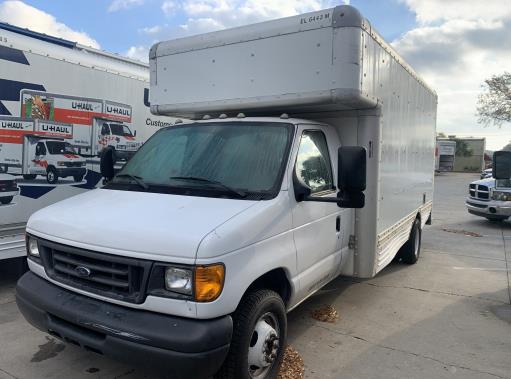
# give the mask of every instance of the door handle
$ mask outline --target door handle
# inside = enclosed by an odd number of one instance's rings
[[[340,216],[337,216],[336,219],[336,231],[339,232],[340,232],[340,227],[341,225],[340,220]]]

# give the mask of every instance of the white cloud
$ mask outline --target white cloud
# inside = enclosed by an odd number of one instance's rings
[[[0,4],[0,21],[21,27],[30,29],[34,31],[65,39],[96,48],[100,47],[99,43],[84,32],[75,31],[64,24],[57,21],[54,16],[17,0],[8,0]]]
[[[493,136],[500,131],[494,127],[485,128],[477,123],[476,108],[477,97],[481,90],[481,86],[485,79],[509,70],[511,59],[511,7],[503,7],[503,2],[499,0],[488,0],[483,3],[477,0],[403,0],[415,14],[420,26],[407,32],[393,43],[396,49],[437,92],[439,97],[438,114],[438,130],[450,134],[482,136]],[[507,143],[507,136],[500,141],[493,137],[488,139],[488,148],[498,149]],[[503,128],[511,127],[505,124]]]
[[[114,12],[122,10],[126,10],[134,7],[139,6],[144,4],[144,0],[113,0],[108,8],[109,13],[110,12]]]
[[[308,12],[328,8],[339,4],[339,0],[281,0],[277,1],[273,0],[183,0],[180,5],[188,19],[181,27],[184,30],[189,34],[193,34],[222,29],[258,22],[270,19],[274,19]]]
[[[147,47],[143,46],[132,46],[123,54],[126,56],[130,58],[138,60],[144,62],[148,62],[149,49]]]
[[[180,3],[177,2],[172,0],[168,0],[164,1],[161,7],[162,11],[166,14],[164,15],[170,16],[174,14],[180,7]]]
[[[143,29],[139,29],[140,32],[150,35],[152,35],[160,33],[163,29],[163,27],[159,25],[154,25],[156,26],[141,28]]]

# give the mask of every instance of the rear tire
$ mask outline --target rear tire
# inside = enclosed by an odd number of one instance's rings
[[[47,181],[49,184],[53,184],[57,183],[58,179],[58,176],[55,168],[53,167],[49,167],[47,170],[47,175],[46,177]]]
[[[249,379],[253,378],[266,379],[276,378],[282,361],[286,342],[287,328],[287,322],[285,306],[281,297],[274,291],[263,289],[246,294],[240,303],[233,316],[233,334],[228,355],[219,372],[214,377],[218,379]]]
[[[421,245],[421,235],[422,235],[420,219],[416,218],[412,226],[409,239],[403,246],[399,252],[399,255],[402,261],[407,264],[415,264],[418,260],[420,255]]]
[[[6,197],[0,198],[0,203],[4,205],[11,203],[12,199],[13,201],[13,196],[9,196],[11,197]]]
[[[23,177],[25,180],[33,180],[35,179],[37,175],[33,174],[24,174]]]
[[[77,182],[81,182],[83,180],[84,176],[85,175],[77,175],[73,176],[74,181]]]

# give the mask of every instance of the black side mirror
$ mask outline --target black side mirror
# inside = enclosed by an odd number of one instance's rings
[[[337,185],[339,190],[338,196],[339,200],[338,203],[339,207],[350,208],[363,208],[365,205],[365,196],[363,192],[366,188],[367,155],[365,147],[355,146],[346,146],[338,148],[338,181]]]
[[[111,180],[114,176],[115,152],[111,146],[107,146],[101,153],[100,162],[100,170],[101,174],[107,182]]]
[[[495,151],[493,157],[493,178],[501,180],[507,180],[511,179],[511,151]]]

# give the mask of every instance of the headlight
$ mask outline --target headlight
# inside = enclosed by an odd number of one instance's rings
[[[58,161],[57,164],[57,166],[65,166],[66,164],[66,162],[62,161]]]
[[[501,201],[511,201],[511,193],[509,192],[493,191],[492,195],[492,199],[494,200]]]
[[[192,270],[181,268],[168,267],[165,271],[165,288],[169,291],[175,292],[186,295],[192,295],[193,274]]]
[[[29,256],[39,258],[40,256],[37,240],[31,237],[28,237],[28,252]]]
[[[222,264],[216,264],[200,266],[169,266],[159,263],[153,267],[148,286],[148,293],[155,296],[183,299],[200,302],[210,302],[216,300],[220,295],[223,289],[225,277],[225,266]]]

